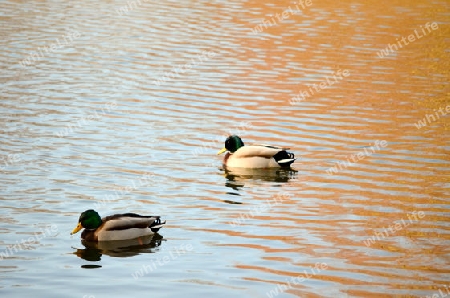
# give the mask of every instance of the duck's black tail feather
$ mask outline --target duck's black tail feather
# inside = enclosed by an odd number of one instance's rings
[[[284,150],[280,151],[272,157],[276,160],[276,162],[282,167],[289,167],[296,159],[294,154],[293,153],[292,153]]]
[[[151,231],[155,233],[159,231],[159,229],[163,227],[163,225],[167,222],[165,221],[161,221],[161,220],[158,216],[157,219],[148,227],[152,230]]]

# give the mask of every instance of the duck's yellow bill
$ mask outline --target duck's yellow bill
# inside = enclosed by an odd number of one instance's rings
[[[221,149],[217,154],[218,155],[219,155],[227,151],[227,150],[225,147]]]
[[[81,224],[82,223],[78,223],[78,225],[73,230],[71,233],[71,235],[72,235],[78,232],[83,228]]]

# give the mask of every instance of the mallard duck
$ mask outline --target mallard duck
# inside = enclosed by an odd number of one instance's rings
[[[253,168],[263,168],[284,167],[288,167],[296,160],[293,153],[287,152],[288,148],[284,148],[266,145],[255,145],[245,146],[241,138],[235,135],[232,135],[227,138],[225,142],[225,147],[217,153],[219,155],[227,151],[228,151],[223,160],[223,164],[228,167]]]
[[[83,212],[79,218],[78,224],[71,233],[71,236],[84,228],[85,230],[81,233],[81,238],[87,241],[101,241],[124,240],[133,239],[144,236],[150,235],[157,232],[165,223],[160,221],[160,216],[144,216],[132,213],[118,214],[108,216],[102,219],[96,211],[91,209]]]

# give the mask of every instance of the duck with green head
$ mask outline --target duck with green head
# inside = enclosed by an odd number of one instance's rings
[[[265,168],[288,167],[296,160],[293,153],[287,152],[288,148],[284,148],[275,146],[263,145],[253,145],[245,146],[242,140],[239,136],[233,135],[227,138],[225,142],[225,147],[217,153],[219,155],[227,151],[228,151],[224,158],[223,163],[226,167],[255,168]]]
[[[75,234],[84,228],[84,230],[81,235],[82,239],[95,242],[100,241],[125,240],[151,235],[157,232],[165,223],[160,221],[160,216],[144,216],[133,213],[117,214],[101,218],[97,212],[91,209],[85,211],[80,215],[77,227],[72,230],[71,235]]]

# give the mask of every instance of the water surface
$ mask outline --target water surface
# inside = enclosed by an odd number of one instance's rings
[[[450,62],[448,55],[450,5],[445,1],[394,2],[364,1],[345,3],[312,1],[308,7],[289,1],[266,2],[240,1],[164,1],[75,1],[6,1],[0,4],[1,39],[0,164],[0,296],[5,297],[119,297],[124,295],[244,297],[416,297],[444,293],[450,285],[449,171],[449,104],[448,89]],[[92,207],[102,215],[124,212],[162,215],[168,225],[152,238],[122,243],[93,245],[80,242],[79,235],[69,236],[81,212]],[[239,134],[246,144],[261,143],[290,147],[298,158],[291,170],[224,170],[216,153],[229,133]],[[381,58],[380,51],[427,25],[435,22],[439,28]]]

